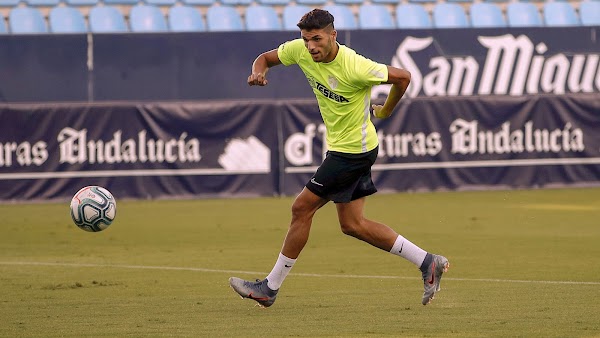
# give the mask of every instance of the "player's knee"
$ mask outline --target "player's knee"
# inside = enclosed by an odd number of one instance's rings
[[[296,200],[292,205],[291,211],[292,213],[292,218],[295,219],[302,219],[310,216],[314,213],[309,205],[299,200]]]
[[[354,237],[361,238],[362,228],[360,222],[356,221],[341,221],[340,224],[341,231],[346,235]]]

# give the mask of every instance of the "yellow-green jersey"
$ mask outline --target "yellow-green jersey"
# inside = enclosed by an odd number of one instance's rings
[[[334,151],[356,154],[370,151],[377,147],[378,141],[375,128],[370,119],[370,103],[371,87],[387,81],[388,77],[387,66],[373,61],[358,54],[353,50],[343,45],[339,45],[339,51],[334,60],[328,63],[314,62],[304,43],[303,39],[297,39],[281,44],[278,49],[278,56],[283,65],[289,66],[296,63],[304,73],[316,96],[320,110],[327,132],[326,140],[328,149]]]

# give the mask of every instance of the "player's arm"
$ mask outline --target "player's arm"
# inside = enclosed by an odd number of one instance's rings
[[[269,69],[274,66],[281,64],[281,62],[279,58],[277,48],[272,50],[268,51],[261,54],[256,58],[252,65],[252,71],[247,81],[250,86],[256,85],[261,86],[267,85],[266,74]]]
[[[387,66],[388,72],[388,80],[384,83],[392,84],[390,91],[384,105],[373,105],[373,114],[379,118],[386,118],[391,115],[395,107],[404,94],[410,82],[411,76],[410,72],[405,70],[390,66]]]

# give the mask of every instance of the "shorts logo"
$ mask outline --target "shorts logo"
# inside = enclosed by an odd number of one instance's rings
[[[312,178],[311,178],[310,182],[314,184],[322,187],[324,185],[322,184],[317,182],[314,177]]]

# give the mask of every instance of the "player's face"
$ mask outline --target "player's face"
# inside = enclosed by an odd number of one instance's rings
[[[301,30],[301,35],[308,50],[314,62],[329,62],[333,60],[337,53],[337,49],[336,38],[337,32],[329,26],[322,29],[306,30]]]

